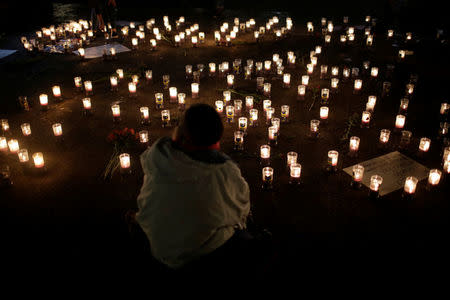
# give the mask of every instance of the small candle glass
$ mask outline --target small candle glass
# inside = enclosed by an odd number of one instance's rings
[[[258,91],[262,91],[264,86],[264,77],[257,77],[256,80],[256,90]]]
[[[382,145],[386,145],[388,143],[390,136],[390,130],[386,129],[382,129],[380,132],[380,135],[379,140]]]
[[[376,78],[378,75],[379,71],[378,67],[372,67],[371,70],[371,77]]]
[[[240,116],[242,111],[242,100],[238,99],[236,99],[235,101],[234,99],[235,114],[236,116]]]
[[[289,168],[290,168],[290,179],[289,183],[292,184],[300,184],[301,170],[301,164],[297,163],[292,163]]]
[[[404,115],[397,115],[396,117],[395,126],[397,130],[403,129],[405,124],[406,118]]]
[[[234,106],[229,105],[227,106],[226,107],[226,113],[227,121],[228,123],[232,123],[234,120],[235,110]]]
[[[249,110],[251,110],[253,107],[254,101],[254,97],[252,96],[246,96],[245,101],[246,105],[246,109]]]
[[[119,155],[119,159],[121,170],[122,171],[129,171],[131,166],[130,155],[127,153],[123,153]]]
[[[450,109],[450,104],[446,103],[441,103],[440,111],[440,115],[443,116],[448,115],[448,113]]]
[[[343,75],[344,79],[348,79],[350,76],[351,72],[349,68],[348,67],[344,67],[343,70]]]
[[[170,126],[170,111],[168,110],[163,110],[161,111],[162,127],[164,128]]]
[[[118,104],[114,104],[110,106],[112,107],[111,108],[113,117],[113,121],[117,122],[120,121],[120,106]]]
[[[358,152],[360,143],[360,138],[356,136],[352,136],[349,141],[349,148],[350,154],[356,154]]]
[[[260,148],[260,154],[261,164],[265,165],[269,165],[270,163],[270,149],[271,149],[269,145],[262,145]]]
[[[272,188],[273,180],[273,168],[269,167],[264,167],[262,170],[262,175],[263,189],[270,189]]]
[[[337,171],[338,159],[339,154],[338,151],[333,150],[329,150],[331,151],[328,151],[328,170],[333,172]]]
[[[163,94],[161,93],[155,93],[155,99],[156,107],[157,109],[161,109],[164,108],[164,103]]]
[[[370,183],[369,190],[370,188],[369,196],[370,198],[377,199],[379,196],[379,192],[383,179],[381,176],[377,175],[372,175],[370,179]]]
[[[298,88],[297,98],[300,100],[303,100],[305,96],[306,92],[306,86],[304,85],[299,85]]]
[[[303,75],[301,78],[302,85],[307,86],[308,86],[309,82],[309,76],[307,75]]]
[[[334,76],[339,76],[339,67],[335,66],[334,65],[331,69],[331,75]]]
[[[310,121],[310,137],[315,138],[317,138],[319,135],[319,129],[320,121],[314,119]]]
[[[255,127],[258,125],[258,110],[256,109],[250,109],[249,113],[250,117],[250,126]]]
[[[291,79],[291,75],[289,73],[285,73],[284,75],[283,73],[283,85],[285,88],[289,88],[290,86]]]
[[[8,147],[7,140],[5,137],[1,137],[0,135],[0,151],[2,152],[6,152],[8,151]]]
[[[222,100],[219,100],[215,101],[215,103],[216,111],[220,114],[224,113],[223,112],[223,110],[224,104]]]
[[[1,119],[1,128],[3,132],[5,132],[9,131],[10,125],[9,127],[9,123],[7,119]]]
[[[244,132],[239,130],[234,132],[234,139],[235,149],[240,151],[243,150],[244,136]]]
[[[40,169],[44,167],[45,165],[44,157],[42,152],[36,152],[38,153],[34,153],[32,156],[34,163],[35,168]]]
[[[293,164],[297,163],[298,154],[295,152],[288,152],[287,155],[287,166],[288,168]]]
[[[82,87],[82,78],[80,77],[75,77],[74,80],[74,84],[76,88],[76,89],[80,90]]]
[[[145,77],[147,82],[151,82],[152,80],[152,70],[146,70],[145,73]]]
[[[320,106],[320,111],[319,116],[320,114],[320,119],[324,121],[328,119],[329,109],[330,108],[326,106],[322,106],[321,108]]]
[[[377,97],[372,95],[368,97],[368,101],[366,105],[366,110],[370,112],[373,112],[374,110],[375,104],[376,106]]]
[[[406,178],[404,186],[404,195],[407,196],[411,196],[415,193],[418,180],[416,177],[410,176]]]
[[[328,70],[328,66],[326,65],[321,65],[320,72],[320,78],[322,79],[326,77],[327,75]]]
[[[438,185],[440,181],[442,173],[440,170],[436,169],[431,169],[429,173],[428,179],[428,183],[430,187],[434,187]]]
[[[268,107],[266,110],[266,124],[270,125],[272,118],[275,112],[275,109],[272,107]]]
[[[213,76],[216,72],[216,64],[211,62],[211,63],[208,64],[209,68],[209,72],[210,76]]]
[[[117,76],[113,75],[111,77],[110,75],[110,80],[111,90],[113,91],[117,91],[118,87],[118,80]]]
[[[47,110],[48,108],[48,95],[46,94],[41,94],[39,97],[39,99],[42,111],[43,110]]]
[[[171,87],[170,86],[169,91],[170,102],[173,103],[177,102],[177,95],[178,97],[177,88],[175,87]]]
[[[63,132],[62,129],[62,125],[60,123],[56,123],[52,125],[53,132],[55,137],[59,137],[62,136]]]
[[[149,116],[149,108],[147,107],[140,107],[141,123],[144,124],[148,124],[150,119]]]
[[[199,94],[199,83],[195,83],[195,82],[191,84],[192,99],[193,98],[198,98]]]
[[[324,87],[321,91],[321,94],[322,104],[328,104],[329,97],[329,93],[330,93],[329,89],[325,88]]]
[[[277,145],[277,138],[278,128],[276,126],[272,126],[268,128],[268,132],[269,144],[273,146]]]
[[[431,140],[428,138],[424,137],[420,139],[419,147],[419,151],[423,153],[426,152],[428,152],[429,149],[431,144]]]
[[[270,97],[271,91],[271,83],[269,83],[267,82],[263,84],[263,92],[264,96],[269,97]]]
[[[28,136],[31,135],[31,127],[29,123],[25,123],[21,124],[21,129],[24,136]]]
[[[14,154],[16,154],[19,150],[20,149],[19,144],[17,139],[12,139],[8,141],[8,147],[10,152]]]
[[[144,144],[148,144],[149,141],[148,132],[147,130],[141,130],[140,132],[139,130],[139,135],[140,143]]]
[[[186,94],[184,93],[178,93],[177,97],[178,99],[178,105],[180,110],[184,110],[185,108],[185,102]]]
[[[356,79],[354,82],[354,91],[355,93],[359,93],[361,91],[362,87],[362,80],[360,79]]]
[[[234,84],[234,76],[233,74],[229,74],[228,76],[227,74],[227,84],[228,88],[232,88]]]
[[[353,166],[352,171],[352,178],[353,176],[352,186],[356,188],[360,188],[362,184],[362,181],[364,173],[364,168],[363,166],[358,164],[358,165]]]
[[[362,116],[361,123],[361,127],[364,128],[368,128],[370,123],[371,117],[371,113],[368,111],[363,111]]]
[[[337,92],[339,80],[338,78],[332,78],[331,81],[331,87],[333,92]]]
[[[55,98],[60,99],[62,94],[61,95],[61,90],[60,86],[59,86],[56,85],[52,87],[52,91]]]
[[[18,151],[18,155],[19,161],[20,163],[24,164],[29,162],[29,155],[27,149],[21,149]]]
[[[169,87],[170,81],[170,75],[165,74],[165,75],[162,76],[163,80],[164,89],[166,89],[166,91]]]
[[[267,100],[263,100],[263,110],[266,112],[269,107],[271,107],[271,100],[265,99]]]
[[[282,105],[281,108],[281,121],[284,122],[288,122],[289,120],[289,112],[290,108],[289,105]]]
[[[84,86],[87,97],[89,95],[92,95],[93,91],[93,86],[91,81],[84,81]]]
[[[243,131],[245,133],[247,130],[247,118],[245,117],[240,117],[238,120],[238,124],[239,130]]]
[[[131,97],[135,97],[136,95],[136,91],[137,91],[136,87],[136,83],[132,82],[129,82],[128,84],[129,94]]]

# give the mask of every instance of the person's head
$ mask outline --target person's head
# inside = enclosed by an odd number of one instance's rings
[[[224,128],[220,116],[212,106],[205,104],[194,104],[187,109],[182,117],[178,126],[173,135],[173,139],[181,145],[184,146],[191,146],[197,148],[204,148],[218,143],[222,136]]]

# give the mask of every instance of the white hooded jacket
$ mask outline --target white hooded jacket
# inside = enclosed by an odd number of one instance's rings
[[[178,268],[188,262],[213,251],[224,244],[234,233],[234,227],[243,228],[250,209],[249,194],[249,188],[237,165],[230,160],[220,164],[210,164],[194,160],[180,150],[173,148],[171,138],[161,138],[141,155],[141,163],[144,173],[144,181],[137,201],[139,210],[136,219],[148,237],[153,255],[158,260],[172,268]]]

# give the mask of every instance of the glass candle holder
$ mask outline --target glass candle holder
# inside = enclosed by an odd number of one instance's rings
[[[269,72],[271,70],[271,66],[272,62],[273,61],[267,60],[265,61],[264,62],[264,68],[266,72]]]
[[[420,139],[419,147],[419,151],[423,153],[426,152],[428,152],[429,149],[431,144],[431,140],[428,138],[424,137]]]
[[[169,98],[171,103],[176,103],[177,101],[178,94],[177,89],[176,87],[169,87]]]
[[[240,151],[243,150],[244,136],[244,132],[239,130],[234,132],[234,141],[235,149]]]
[[[257,77],[256,80],[256,90],[258,91],[262,91],[264,87],[264,77]]]
[[[216,64],[211,62],[211,63],[208,64],[209,68],[209,72],[210,76],[211,76],[215,75],[216,71]]]
[[[260,154],[261,164],[265,165],[269,165],[270,161],[270,149],[271,149],[269,145],[262,145],[260,148]]]
[[[52,87],[53,96],[58,99],[60,99],[62,94],[61,95],[61,90],[60,86],[55,85],[55,86]]]
[[[450,146],[447,146],[446,148],[445,146],[442,157],[443,162],[448,161],[450,161]]]
[[[17,139],[12,139],[8,141],[8,146],[9,150],[12,154],[16,154],[19,150],[20,149],[19,144]]]
[[[93,91],[93,86],[91,81],[84,81],[84,86],[87,97],[89,95],[92,95]]]
[[[361,127],[366,128],[368,128],[370,124],[371,117],[371,113],[368,111],[363,111],[361,121]]]
[[[397,115],[396,117],[395,126],[397,130],[403,129],[406,121],[406,117],[403,115]]]
[[[120,106],[117,104],[113,104],[112,106],[111,104],[112,116],[113,114],[113,119],[115,122],[120,121]]]
[[[170,80],[170,75],[166,74],[162,76],[164,89],[168,89],[169,88]]]
[[[29,155],[27,149],[20,149],[18,152],[18,154],[19,162],[23,164],[29,162]]]
[[[149,108],[147,107],[140,107],[141,123],[144,124],[148,124],[150,120],[149,112]]]
[[[324,121],[328,119],[329,111],[329,107],[325,106],[321,106],[323,107],[320,107],[319,113],[320,119]]]
[[[145,76],[146,80],[148,83],[151,82],[153,77],[152,70],[146,70],[145,72]]]
[[[406,85],[406,93],[409,97],[410,96],[413,94],[414,90],[414,84],[410,83]]]
[[[45,165],[44,157],[42,152],[36,152],[38,153],[34,153],[32,156],[35,168],[40,169],[44,167]]]
[[[292,184],[300,184],[301,170],[301,164],[297,163],[292,163],[289,168],[290,170],[290,179],[289,183]]]
[[[400,148],[404,148],[408,146],[410,143],[412,135],[412,133],[413,132],[404,130],[402,131],[401,131]]]
[[[9,131],[10,128],[9,123],[7,119],[2,119],[0,120],[1,124],[1,128],[3,132],[5,132]]]
[[[272,107],[268,107],[266,110],[266,124],[270,125],[271,123],[272,118],[275,112],[275,109]]]
[[[448,133],[450,125],[448,122],[440,122],[439,137],[445,137]]]
[[[224,104],[222,100],[219,100],[215,101],[215,103],[216,111],[220,114],[224,113],[223,112],[223,110]]]
[[[299,85],[298,88],[297,97],[299,100],[303,100],[305,96],[306,92],[306,86],[304,85]]]
[[[39,97],[40,105],[42,110],[47,110],[48,108],[48,95],[46,94],[41,94]]]
[[[166,127],[170,126],[170,111],[168,110],[162,110],[161,112],[162,126],[163,128]]]
[[[307,73],[310,75],[313,74],[314,70],[314,65],[311,63],[306,65],[307,69]]]
[[[388,143],[390,136],[390,130],[386,129],[382,129],[380,132],[379,142],[383,145],[386,145]]]
[[[263,92],[264,96],[269,97],[270,97],[271,91],[271,83],[269,83],[267,82],[263,84]]]
[[[378,67],[372,67],[371,70],[371,77],[373,78],[377,78],[379,71]]]
[[[227,74],[227,84],[228,88],[232,88],[234,84],[234,76],[233,74],[229,74],[228,76]]]
[[[290,108],[289,105],[282,105],[281,108],[281,121],[284,122],[288,122],[289,120],[289,112]]]
[[[436,169],[432,169],[429,171],[428,182],[429,186],[433,187],[438,185],[440,181],[442,173],[440,170]]]
[[[177,97],[178,99],[178,105],[180,110],[184,110],[185,108],[185,104],[186,94],[184,93],[178,93]]]
[[[75,77],[74,80],[74,84],[76,88],[76,89],[80,90],[82,87],[82,78],[80,77]]]
[[[337,92],[339,81],[339,79],[337,78],[331,78],[331,87],[333,92]]]
[[[4,137],[0,136],[0,152],[8,152],[8,146],[7,139]]]
[[[234,120],[235,113],[235,109],[234,106],[229,105],[227,106],[226,107],[226,113],[227,121],[228,123],[232,123]]]
[[[199,94],[199,83],[195,83],[195,82],[191,84],[192,99],[193,98],[198,98]]]
[[[320,121],[314,119],[310,121],[310,137],[315,138],[317,138],[319,135],[319,129]]]
[[[62,129],[62,125],[60,123],[56,123],[52,125],[52,129],[55,137],[59,137],[62,136],[63,132]]]
[[[250,117],[250,126],[254,127],[258,125],[258,110],[256,109],[250,109],[249,113]]]
[[[288,152],[287,155],[287,166],[288,168],[293,164],[297,163],[298,154],[297,153],[292,151],[293,152]]]
[[[404,193],[406,196],[410,196],[414,195],[418,181],[418,180],[416,177],[410,176],[406,178],[404,186]]]
[[[240,117],[238,120],[238,126],[239,130],[245,133],[247,130],[247,118],[245,117]]]
[[[157,109],[161,109],[164,108],[164,101],[163,97],[164,98],[162,93],[155,93],[155,99],[156,107]]]
[[[246,96],[245,100],[246,106],[246,108],[248,111],[252,109],[253,107],[254,101],[254,97],[252,96]]]
[[[238,99],[236,99],[235,101],[234,99],[235,114],[236,116],[240,116],[242,111],[242,100]]]
[[[268,133],[269,145],[273,146],[277,145],[277,141],[278,135],[277,136],[278,130],[278,128],[276,126],[272,126],[268,128]]]
[[[269,167],[264,167],[262,170],[262,180],[263,184],[262,185],[263,189],[270,189],[272,188],[273,180],[273,168]]]
[[[21,124],[21,129],[24,136],[28,136],[31,135],[31,127],[29,123],[25,123]]]
[[[350,154],[356,154],[358,152],[360,143],[360,138],[356,136],[352,136],[349,141],[349,150]]]
[[[336,66],[332,66],[331,71],[331,75],[336,77],[339,76],[339,67]]]
[[[441,103],[440,111],[440,115],[443,116],[448,115],[448,113],[450,109],[450,104],[446,103]]]
[[[143,144],[148,144],[149,140],[149,134],[147,130],[141,130],[140,132],[139,130],[139,135],[140,143]]]
[[[366,111],[373,112],[376,104],[377,98],[377,97],[372,95],[368,97],[368,101],[366,105]]]
[[[355,93],[359,93],[361,91],[362,87],[362,80],[360,79],[356,79],[354,82],[354,91]]]
[[[129,82],[128,85],[129,94],[131,97],[135,97],[136,95],[136,84],[133,82]]]
[[[443,164],[443,170],[447,175],[450,174],[450,161],[445,161]]]
[[[364,173],[364,168],[363,166],[358,164],[358,165],[353,166],[352,171],[352,179],[353,177],[352,183],[353,187],[358,188],[360,188],[361,187]]]
[[[284,75],[283,73],[283,84],[284,88],[289,88],[290,86],[291,79],[291,75],[289,73],[285,73]]]
[[[268,108],[272,107],[271,106],[271,102],[272,104],[271,100],[265,99],[267,100],[263,100],[263,108],[264,112],[266,112]]]
[[[368,196],[375,199],[379,197],[379,192],[383,179],[381,176],[377,175],[372,175],[370,179],[370,183],[369,188],[370,191]]]
[[[130,170],[131,164],[130,155],[127,153],[123,153],[119,155],[119,159],[121,171],[126,171]]]
[[[337,171],[338,162],[338,158],[339,154],[338,151],[333,150],[329,150],[331,151],[328,151],[328,170],[333,172]]]
[[[344,67],[342,73],[344,79],[348,79],[350,77],[351,71],[348,67]]]
[[[302,85],[307,86],[308,86],[309,82],[309,76],[307,75],[303,75],[301,78]]]

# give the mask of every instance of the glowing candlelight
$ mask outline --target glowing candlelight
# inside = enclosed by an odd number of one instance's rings
[[[250,115],[250,126],[257,126],[258,122],[258,110],[256,109],[250,109],[249,113]]]
[[[20,149],[18,152],[18,156],[20,164],[21,163],[27,163],[29,160],[29,155],[27,149]]]
[[[368,101],[366,105],[366,110],[372,112],[374,109],[376,103],[377,97],[372,95],[368,97]]]
[[[353,172],[353,181],[358,184],[360,184],[362,181],[364,173],[364,168],[363,166],[358,164],[358,165],[353,166],[352,170]]]
[[[244,134],[244,132],[239,130],[234,132],[234,137],[235,149],[238,150],[243,150]]]
[[[289,168],[290,168],[290,184],[294,184],[295,183],[299,184],[300,183],[301,169],[301,165],[298,163],[292,163]]]
[[[443,167],[444,172],[447,172],[445,173],[450,174],[450,161],[445,161]]]
[[[215,101],[216,110],[218,113],[222,113],[223,111],[224,104],[222,100],[219,100]]]
[[[0,151],[3,152],[7,152],[8,150],[8,146],[7,139],[5,137],[1,137],[0,135]]]
[[[263,101],[263,108],[265,112],[267,109],[267,108],[271,107],[271,102],[272,104],[271,100],[268,99],[264,100]]]
[[[185,102],[186,94],[184,93],[178,93],[177,98],[178,98],[178,102],[179,106],[183,108],[185,106]]]
[[[311,62],[311,64],[307,64],[307,72],[308,74],[312,74],[314,70],[314,66]]]
[[[170,111],[168,110],[162,110],[161,112],[162,126],[165,127],[170,125]]]
[[[287,155],[287,166],[289,167],[293,164],[297,163],[298,154],[295,152],[288,152]]]
[[[239,129],[240,130],[244,132],[247,130],[247,118],[245,117],[241,117],[238,119]]]
[[[136,49],[138,45],[138,38],[133,38],[131,39],[133,48],[135,48]]]
[[[61,97],[61,90],[60,86],[54,86],[53,85],[52,90],[54,97],[59,98]]]
[[[47,109],[48,103],[48,95],[46,94],[41,94],[39,97],[41,108],[45,109],[46,107]]]
[[[137,87],[139,80],[139,75],[135,75],[137,74],[131,76],[133,84],[134,83]]]
[[[356,91],[360,91],[362,87],[362,80],[358,79],[357,78],[354,82],[354,90]]]
[[[264,62],[264,67],[266,71],[270,71],[272,62],[273,61],[267,60],[265,61]]]
[[[7,119],[1,119],[1,125],[2,131],[5,131],[3,132],[9,131],[9,124]]]
[[[343,77],[345,78],[349,78],[350,76],[350,72],[351,72],[349,68],[345,67],[343,70]]]
[[[253,108],[254,98],[253,96],[246,96],[245,101],[246,105],[246,109],[249,110]]]
[[[312,32],[314,31],[314,27],[312,22],[307,22],[307,31],[311,33]]]
[[[445,115],[448,114],[448,113],[450,109],[450,104],[446,103],[441,103],[440,112],[441,115]]]
[[[263,90],[264,94],[266,97],[270,97],[271,91],[271,83],[267,83],[267,82],[263,84]]]
[[[309,82],[309,76],[307,75],[303,75],[301,79],[303,87],[304,86],[308,86]]]
[[[156,107],[158,109],[160,109],[164,107],[163,102],[164,102],[163,99],[163,94],[161,93],[155,93],[155,97]]]
[[[431,140],[428,138],[424,137],[420,139],[419,148],[419,150],[423,152],[427,152],[429,149],[431,144]]]
[[[82,78],[80,77],[75,77],[74,80],[74,84],[76,88],[80,89],[82,86]]]
[[[131,96],[135,96],[136,94],[136,84],[133,82],[129,82],[128,85],[129,92]]]
[[[121,169],[129,169],[131,164],[130,161],[130,155],[127,153],[123,153],[119,155],[120,165]]]
[[[310,121],[310,133],[311,137],[317,137],[319,133],[319,129],[320,121],[314,119]]]
[[[177,88],[175,87],[170,87],[169,90],[170,99],[174,102],[176,101],[178,95],[177,90]]]
[[[406,51],[404,50],[399,50],[398,55],[401,60],[405,59],[406,55]]]
[[[433,170],[430,170],[428,178],[428,182],[431,186],[435,186],[439,184],[441,178],[442,172],[440,170],[436,169],[431,169]]]
[[[290,108],[289,105],[282,105],[281,108],[281,118],[283,122],[287,122],[289,118],[289,112]]]
[[[84,81],[84,87],[87,95],[90,95],[92,93],[93,87],[93,86],[91,81]]]
[[[323,103],[327,103],[329,98],[329,91],[330,93],[329,89],[325,88],[324,87],[321,91],[321,95],[322,101]]]
[[[370,179],[370,184],[369,189],[370,187],[371,192],[376,192],[376,195],[378,195],[379,190],[383,181],[383,179],[381,176],[377,175],[372,175]]]
[[[331,35],[328,34],[324,36],[324,40],[326,44],[329,44],[331,41]]]
[[[269,145],[262,145],[260,148],[260,157],[262,160],[266,160],[270,159],[270,149],[271,149]]]
[[[141,118],[144,122],[145,121],[149,120],[149,108],[147,107],[140,107]]]
[[[162,76],[163,80],[164,89],[168,89],[169,88],[170,80],[170,75],[166,74]]]
[[[278,128],[276,126],[272,126],[268,128],[268,132],[269,144],[274,145],[278,144],[277,143],[277,138]]]
[[[298,98],[300,99],[304,98],[306,91],[306,86],[304,85],[299,85],[298,88]]]
[[[191,37],[191,40],[193,47],[196,47],[198,42],[198,37],[195,35]]]
[[[234,121],[235,110],[234,106],[229,105],[227,106],[226,107],[226,113],[227,121],[230,123]]]
[[[43,168],[45,164],[44,159],[42,152],[36,152],[38,153],[34,153],[32,156],[34,162],[35,168]]]
[[[113,104],[111,107],[112,113],[114,118],[119,118],[120,116],[120,106],[117,104]]]
[[[418,183],[418,179],[416,177],[410,176],[406,178],[404,186],[404,192],[407,194],[412,195],[415,193],[417,184]]]
[[[241,115],[242,107],[242,100],[238,99],[236,99],[237,100],[234,100],[235,113],[238,117],[239,116]]]
[[[117,69],[116,72],[119,78],[119,79],[123,79],[124,77],[124,73],[123,69]]]
[[[368,111],[363,111],[362,115],[361,124],[364,127],[368,127],[371,119],[371,113]]]
[[[79,48],[78,51],[81,58],[84,58],[85,56],[85,49],[83,48]]]
[[[191,86],[192,98],[198,98],[199,92],[199,83],[192,83]]]
[[[16,154],[19,150],[19,145],[18,140],[14,139],[12,139],[8,141],[8,143],[9,151],[14,154]]]
[[[60,123],[56,123],[52,125],[53,132],[55,137],[57,137],[62,136],[63,132],[62,131],[62,125]]]
[[[407,118],[403,115],[397,115],[396,117],[395,126],[397,129],[401,129],[404,128],[405,123],[406,119]]]
[[[321,108],[320,106],[320,119],[325,120],[328,118],[329,110],[330,109],[326,106],[322,106]]]
[[[227,105],[231,100],[231,91],[227,90],[225,91],[223,91],[223,99]]]
[[[227,83],[229,88],[232,88],[234,83],[234,76],[233,74],[229,74],[228,76],[227,74]]]
[[[21,124],[21,129],[24,136],[28,136],[31,135],[31,127],[29,123],[25,123]]]
[[[360,138],[355,136],[352,136],[349,141],[349,148],[350,152],[356,152],[358,151],[360,142]]]
[[[210,74],[213,74],[211,75],[215,74],[216,70],[216,64],[214,63],[209,63],[209,70]]]
[[[273,168],[269,167],[264,167],[262,170],[262,175],[263,187],[265,188],[269,188],[272,186],[273,178]]]
[[[285,73],[283,76],[283,83],[285,88],[289,88],[290,87],[291,75],[289,73]]]
[[[328,166],[332,168],[332,169],[336,169],[337,167],[338,162],[338,158],[339,154],[338,151],[333,150],[329,150],[331,151],[328,151]]]
[[[385,144],[387,144],[389,140],[390,134],[390,130],[386,129],[382,129],[380,132],[380,136],[379,139],[380,143]]]
[[[152,70],[146,70],[145,73],[145,77],[147,81],[151,81],[152,79]]]

